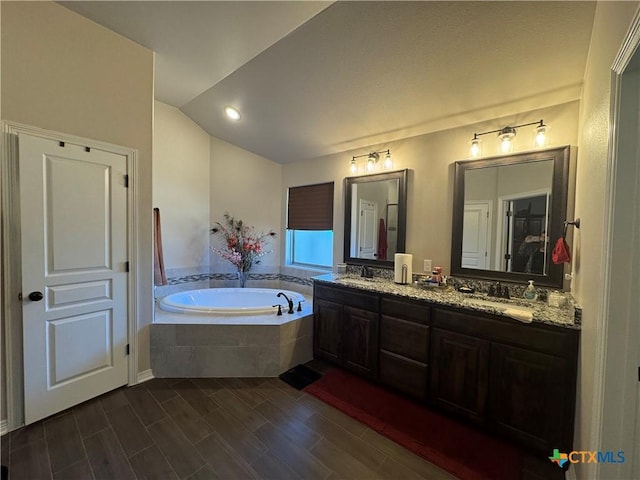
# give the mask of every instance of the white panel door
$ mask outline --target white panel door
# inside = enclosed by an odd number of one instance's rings
[[[127,383],[127,203],[125,180],[127,161],[123,155],[92,149],[87,152],[84,146],[66,144],[22,133],[19,137],[19,167],[22,246],[23,344],[24,366],[25,423],[31,423]]]
[[[465,268],[488,269],[490,264],[490,259],[488,251],[489,219],[489,204],[480,202],[476,203],[465,203],[464,209],[463,224],[462,255],[461,267]]]
[[[360,199],[359,213],[360,223],[358,231],[359,236],[358,241],[359,249],[358,258],[367,259],[375,259],[377,255],[377,222],[378,218],[377,209],[377,204],[371,201]]]

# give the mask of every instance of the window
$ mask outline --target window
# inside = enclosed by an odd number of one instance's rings
[[[290,188],[288,197],[287,226],[288,231],[286,239],[288,263],[292,264],[317,267],[330,268],[333,262],[333,182],[320,184]]]
[[[287,236],[289,262],[292,264],[331,268],[333,262],[333,231],[329,230],[319,231],[289,230]]]

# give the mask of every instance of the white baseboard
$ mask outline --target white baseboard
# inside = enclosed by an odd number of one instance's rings
[[[0,421],[0,436],[5,434],[8,433],[8,422],[6,419]]]
[[[150,380],[154,378],[155,378],[153,374],[151,369],[146,370],[141,372],[138,372],[137,379],[137,383],[142,383]]]

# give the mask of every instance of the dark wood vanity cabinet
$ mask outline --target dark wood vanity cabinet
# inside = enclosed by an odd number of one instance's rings
[[[375,378],[377,373],[378,313],[353,307],[345,306],[343,312],[342,349],[341,348],[342,363],[345,368],[368,378]]]
[[[478,423],[484,422],[486,410],[489,380],[489,367],[490,343],[486,340],[439,328],[434,328],[432,332],[432,342],[431,359],[432,369],[430,385],[430,397],[432,404],[444,410],[461,416]]]
[[[365,377],[376,378],[378,369],[377,354],[379,317],[379,297],[375,294],[369,294],[349,289],[341,289],[316,285],[314,289],[314,355]]]
[[[375,380],[439,410],[474,423],[480,427],[538,452],[572,451],[579,330],[541,323],[525,324],[507,318],[451,307],[438,306],[422,301],[385,294],[375,294],[352,288],[327,286],[316,283],[314,287],[314,355],[365,377]]]
[[[427,399],[428,385],[428,374],[430,323],[430,307],[422,302],[416,302],[409,300],[401,300],[383,296],[381,303],[379,354],[379,380],[384,384],[418,399],[423,400]]]
[[[573,427],[573,405],[575,394],[570,385],[576,379],[569,376],[570,367],[566,358],[555,356],[497,343],[491,347],[491,392],[489,400],[490,409],[488,416],[494,430],[540,450],[548,451],[563,445],[568,452],[572,439],[570,433]]]
[[[433,313],[430,400],[434,406],[484,425],[490,430],[539,451],[551,451],[555,448],[571,451],[573,433],[578,342],[578,331],[541,324],[526,325],[488,315],[436,308]]]
[[[340,351],[342,336],[342,315],[343,305],[320,299],[315,299],[313,304],[314,312],[314,355],[330,362],[340,364]]]

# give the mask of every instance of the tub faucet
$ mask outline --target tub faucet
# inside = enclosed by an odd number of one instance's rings
[[[287,297],[287,295],[282,292],[277,293],[277,297],[283,297],[287,300],[288,304],[288,312],[289,314],[293,314],[294,312],[294,304],[293,300],[289,299],[289,297]]]

